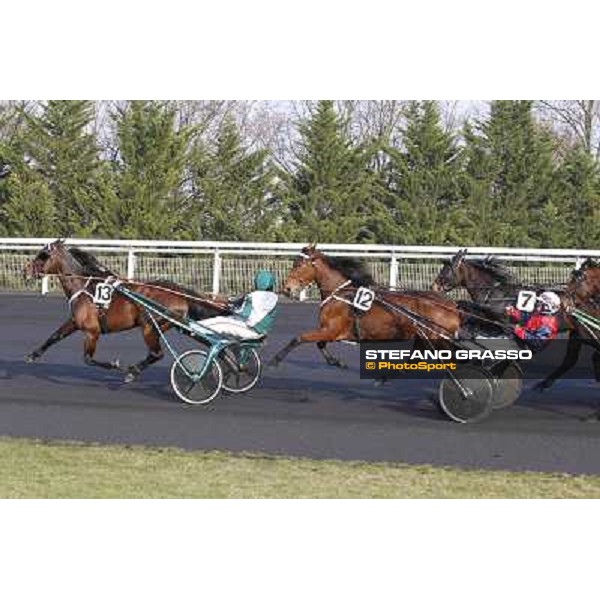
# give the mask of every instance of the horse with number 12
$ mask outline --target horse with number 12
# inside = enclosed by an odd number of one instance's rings
[[[460,326],[460,315],[454,302],[435,292],[391,291],[377,288],[373,279],[355,259],[330,257],[317,250],[314,243],[303,248],[293,265],[283,286],[285,295],[292,296],[315,281],[321,295],[318,328],[300,334],[292,339],[271,361],[272,366],[278,365],[296,346],[305,343],[316,343],[328,364],[335,366],[344,366],[339,360],[326,350],[327,343],[339,341],[384,340],[415,340],[415,344],[423,347],[426,341],[449,340],[455,338]]]

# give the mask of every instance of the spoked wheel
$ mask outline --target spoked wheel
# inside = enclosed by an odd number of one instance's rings
[[[178,397],[185,402],[191,404],[206,404],[213,400],[220,392],[223,380],[223,374],[218,360],[214,360],[204,375],[201,379],[195,379],[194,375],[199,374],[207,361],[208,351],[194,349],[181,354],[176,362],[171,367],[171,382],[173,389]]]
[[[459,365],[455,371],[448,372],[440,384],[439,391],[439,405],[443,412],[452,420],[462,423],[472,423],[480,421],[487,417],[492,410],[492,404],[494,392],[493,377],[485,368],[473,365]]]
[[[522,389],[523,373],[518,363],[511,361],[508,362],[504,361],[493,366],[490,370],[494,377],[494,395],[492,403],[493,410],[505,408],[513,404],[520,396]]]
[[[248,391],[256,385],[261,375],[262,365],[260,358],[256,349],[237,345],[225,348],[219,356],[219,359],[223,373],[223,389],[231,393],[240,393]]]

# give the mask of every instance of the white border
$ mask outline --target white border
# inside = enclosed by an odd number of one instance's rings
[[[1,7],[0,78],[4,99],[70,98],[275,99],[306,98],[568,98],[597,96],[597,14],[589,0],[483,3],[472,0],[403,2],[376,0],[368,2],[252,0],[207,3],[106,0],[102,3],[30,0]],[[178,598],[182,597],[339,598],[513,598],[587,598],[594,586],[596,554],[586,543],[597,538],[597,502],[132,502],[3,502],[2,507],[2,587],[6,598]]]
[[[597,595],[593,578],[597,561],[595,552],[581,544],[581,531],[592,541],[598,532],[596,502],[500,501],[258,501],[66,502],[4,502],[1,507],[3,576],[1,586],[6,598],[96,599],[117,598],[259,598],[264,599],[349,598],[443,598],[467,600],[519,598],[587,598]]]
[[[141,98],[198,99],[260,99],[281,100],[308,98],[401,99],[569,98],[593,96],[597,88],[597,21],[594,5],[587,0],[556,1],[506,0],[501,3],[484,3],[474,0],[423,0],[414,3],[376,0],[367,3],[356,0],[309,0],[285,3],[280,0],[235,0],[195,3],[185,0],[158,1],[108,0],[97,2],[31,0],[25,3],[12,3],[2,8],[1,64],[2,92],[6,99],[73,98],[100,99]]]

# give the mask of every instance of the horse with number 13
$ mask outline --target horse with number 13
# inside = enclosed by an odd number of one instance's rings
[[[148,349],[148,354],[144,359],[126,369],[125,382],[130,382],[136,379],[146,367],[164,358],[160,333],[165,332],[174,325],[167,319],[151,320],[143,307],[130,301],[121,294],[110,294],[109,285],[102,282],[112,279],[117,280],[119,276],[102,265],[90,254],[76,247],[69,247],[60,239],[43,247],[25,267],[25,276],[29,278],[40,278],[47,275],[57,276],[67,299],[71,315],[42,345],[26,356],[26,362],[35,362],[52,346],[79,330],[84,333],[84,360],[86,364],[107,369],[120,369],[119,361],[100,361],[95,359],[96,345],[101,334],[126,331],[138,327],[142,329],[143,339]],[[226,301],[202,296],[175,283],[163,279],[149,282],[118,282],[122,286],[161,305],[174,317],[191,317],[194,321],[229,313]],[[111,300],[105,309],[99,306],[103,301]]]

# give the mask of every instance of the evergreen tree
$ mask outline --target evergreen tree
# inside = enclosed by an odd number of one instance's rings
[[[487,120],[465,129],[465,153],[467,160],[465,191],[466,196],[462,216],[466,240],[472,240],[476,243],[512,246],[551,246],[559,232],[556,228],[559,221],[547,222],[552,214],[559,214],[558,207],[551,203],[555,181],[552,135],[533,120],[532,101],[494,101],[491,106],[490,114]]]
[[[18,211],[18,202],[14,201],[9,210],[8,207],[16,188],[14,179],[19,172],[25,177],[24,152],[22,146],[22,125],[24,110],[23,103],[8,103],[0,106],[0,236],[12,236],[23,235],[24,229],[20,223],[15,223],[14,216],[19,216],[19,220],[27,221],[26,211]],[[25,192],[21,184],[20,189],[21,193]],[[13,217],[9,221],[9,212]],[[53,228],[53,223],[49,223],[49,227]],[[33,177],[26,177],[30,182]]]
[[[558,247],[596,248],[600,245],[600,166],[583,146],[579,144],[569,150],[563,162],[558,170],[558,188],[556,196],[556,203],[562,210],[557,211],[556,218],[563,234],[561,240],[554,240],[560,243]]]
[[[56,227],[56,220],[55,205],[50,190],[42,178],[20,173],[13,172],[6,179],[7,200],[0,209],[0,221],[3,225],[2,235],[21,237],[44,237],[53,235]]]
[[[108,207],[97,186],[97,178],[100,167],[95,136],[91,129],[94,112],[94,103],[89,101],[50,101],[41,106],[39,114],[33,113],[26,114],[26,128],[22,142],[23,159],[36,178],[40,177],[48,190],[48,200],[54,204],[53,210],[44,213],[54,215],[53,228],[47,234],[61,236],[86,236],[110,233],[102,228],[103,215]],[[32,180],[26,176],[17,187],[25,192],[21,186]],[[36,181],[33,188],[42,189],[43,185]]]
[[[243,147],[237,125],[232,117],[227,117],[221,123],[214,148],[207,148],[203,142],[196,145],[192,160],[192,180],[197,200],[195,204],[197,231],[206,239],[242,241],[274,241],[278,239],[278,228],[280,216],[277,199],[274,194],[275,182],[275,173],[268,159],[268,151],[260,149],[253,151]]]
[[[367,229],[371,212],[371,194],[373,190],[373,178],[368,168],[369,149],[353,146],[345,133],[345,125],[337,115],[332,101],[319,101],[310,119],[299,124],[299,154],[295,172],[282,175],[287,186],[286,197],[289,219],[286,229],[288,239],[303,241],[307,240],[346,243],[372,240],[372,232]]]
[[[388,243],[409,244],[446,244],[454,237],[452,215],[459,201],[460,155],[454,136],[443,129],[437,104],[432,101],[410,102],[406,110],[406,121],[400,147],[388,147],[389,162],[383,172],[385,180],[385,200],[393,225],[388,238],[381,240]]]
[[[189,199],[183,187],[184,176],[189,143],[193,130],[188,127],[175,129],[176,110],[173,103],[149,101],[131,101],[126,109],[114,115],[117,128],[119,155],[115,165],[115,183],[118,202],[116,219],[122,236],[126,238],[149,239],[195,239],[189,213]]]

